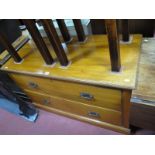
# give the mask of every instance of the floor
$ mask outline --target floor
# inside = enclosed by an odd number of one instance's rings
[[[73,135],[119,135],[121,134],[110,130],[109,130],[95,126],[82,122],[65,117],[41,110],[40,111],[39,116],[36,122],[35,123],[31,122],[28,121],[20,117],[6,111],[2,109],[0,109],[0,134],[10,134],[21,135],[19,134],[26,135],[38,135],[42,134],[47,135]],[[142,129],[144,130],[139,130],[134,134],[151,135],[155,134],[155,132],[146,130]]]
[[[88,134],[88,135],[92,134],[111,135],[116,134],[120,134],[109,130],[98,127],[85,123],[75,120],[65,117],[61,116],[51,113],[41,110],[40,110],[38,119],[37,120],[35,123],[30,122],[18,116],[12,114],[2,109],[0,109],[0,134],[64,134],[62,135],[70,134]]]

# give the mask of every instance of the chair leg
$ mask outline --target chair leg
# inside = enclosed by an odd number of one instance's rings
[[[122,22],[122,39],[124,42],[128,42],[129,40],[129,30],[128,19],[123,19]]]
[[[71,37],[65,23],[63,19],[58,19],[56,20],[60,29],[62,35],[65,42],[69,42],[71,39]]]
[[[80,19],[73,19],[73,21],[75,28],[78,38],[78,40],[82,42],[85,41],[86,38],[82,24]]]
[[[43,39],[44,38],[42,38],[40,33],[37,28],[35,24],[35,21],[31,19],[23,19],[23,21],[32,37],[36,45],[39,50],[41,55],[42,55],[43,58],[46,63],[46,64],[50,65],[53,64],[54,61]]]
[[[18,54],[17,52],[11,44],[4,34],[0,32],[0,42],[9,53],[12,57],[14,60],[14,61],[18,63],[22,61],[22,59]]]
[[[42,19],[41,21],[43,25],[45,31],[51,43],[58,58],[62,66],[67,66],[69,62],[67,58],[67,55],[66,55],[64,50],[62,46],[58,35],[52,22],[50,19]]]
[[[111,19],[106,19],[105,21],[107,33],[109,45],[110,56],[111,64],[111,70],[117,72],[119,72],[121,67],[120,54],[119,38],[118,35],[117,31],[117,27],[116,20],[113,19],[109,20]]]

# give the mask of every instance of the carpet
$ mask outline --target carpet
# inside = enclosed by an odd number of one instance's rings
[[[37,121],[35,122],[30,122],[4,110],[5,109],[0,109],[0,134],[6,135],[4,134],[23,135],[119,135],[121,134],[107,129],[102,128],[86,123],[75,120],[62,116],[52,113],[41,110],[39,111],[39,115]]]
[[[8,100],[9,99],[4,98],[0,93],[0,108],[5,110],[13,114],[23,118],[27,120],[32,122],[36,121],[36,120],[38,116],[38,112],[34,113],[33,115],[29,115],[29,117],[25,117],[25,116],[20,114],[23,112],[20,111],[19,106],[19,105],[13,102]]]

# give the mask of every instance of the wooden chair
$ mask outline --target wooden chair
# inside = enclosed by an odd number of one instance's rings
[[[105,20],[106,27],[108,38],[109,44],[109,48],[111,64],[111,70],[114,71],[119,72],[121,67],[120,55],[119,38],[117,30],[117,27],[116,20]],[[40,21],[42,23],[46,33],[55,52],[59,61],[62,66],[67,66],[69,62],[62,46],[60,40],[52,22],[49,20],[44,19]],[[46,63],[46,64],[51,65],[55,62],[54,61],[51,55],[36,26],[34,20],[29,20],[27,19],[22,21],[25,23],[25,24],[35,43],[39,50],[41,55]],[[20,62],[22,60],[12,46],[7,40],[3,34],[1,34],[0,37],[0,41],[5,47],[16,62]],[[86,38],[86,36],[83,29],[81,21],[78,19],[73,19],[73,22],[75,26],[75,31],[76,29],[78,39],[80,42],[84,42]],[[65,42],[69,42],[71,38],[63,19],[58,19],[57,21],[61,32]],[[123,31],[123,40],[124,40],[128,41],[129,37],[128,29],[127,31],[126,28],[124,28]],[[127,22],[125,19],[123,22],[124,27],[125,27],[127,27]]]

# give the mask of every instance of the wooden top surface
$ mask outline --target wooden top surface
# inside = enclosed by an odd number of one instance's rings
[[[132,98],[135,98],[140,99],[146,101],[154,101],[155,103],[155,39],[153,38],[146,39],[144,39],[142,43],[142,49],[140,59],[138,74],[137,79],[138,79],[137,84],[137,86],[135,90],[133,91]]]
[[[131,44],[121,44],[120,47],[121,59],[122,69],[120,73],[111,72],[110,58],[109,53],[108,43],[106,35],[94,35],[88,37],[86,43],[80,43],[74,38],[68,45],[64,44],[65,49],[67,53],[69,60],[71,63],[69,66],[64,68],[60,66],[59,61],[58,63],[56,59],[56,64],[53,66],[47,66],[44,62],[38,50],[31,39],[23,48],[19,50],[19,55],[25,60],[20,64],[14,63],[12,58],[0,69],[2,70],[9,71],[18,73],[29,74],[39,76],[48,77],[56,79],[67,80],[87,83],[91,84],[104,86],[111,87],[132,89],[135,88],[137,67],[139,56],[141,44],[141,39],[142,39],[141,35],[133,35]],[[52,55],[55,58],[54,52],[48,40],[46,38],[45,40],[47,44]]]

